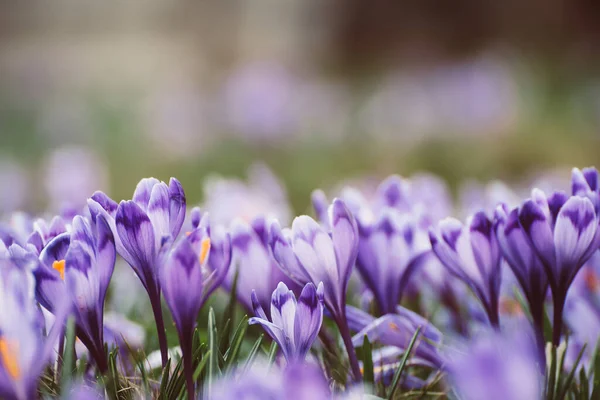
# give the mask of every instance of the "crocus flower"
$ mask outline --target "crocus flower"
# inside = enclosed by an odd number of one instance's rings
[[[134,270],[148,293],[157,326],[158,338],[164,366],[168,358],[167,345],[160,301],[161,291],[158,275],[165,255],[178,235],[184,222],[186,210],[186,199],[182,186],[175,178],[171,178],[169,185],[154,178],[141,179],[136,188],[132,200],[123,201],[118,205],[102,192],[96,192],[88,201],[88,205],[93,222],[99,214],[104,215],[108,222],[114,235],[116,247],[118,252]]]
[[[114,269],[116,254],[114,239],[108,223],[102,215],[96,219],[95,232],[87,220],[80,216],[76,216],[73,222],[70,245],[65,257],[64,277],[68,295],[71,300],[76,321],[76,327],[77,335],[90,352],[102,373],[108,368],[104,347],[104,330],[103,321],[105,297]]]
[[[192,356],[193,337],[197,316],[204,302],[212,290],[219,286],[212,281],[215,276],[224,277],[224,274],[211,270],[207,267],[208,261],[212,256],[211,241],[207,230],[199,228],[178,242],[166,258],[164,265],[160,272],[160,280],[166,302],[173,317],[178,333],[183,356],[188,396],[189,400],[194,398],[194,390]],[[220,261],[226,259],[225,264],[221,265],[221,269],[229,267],[230,256],[216,254],[216,258]]]
[[[592,201],[585,197],[577,196],[569,196],[562,192],[556,192],[549,197],[539,190],[533,190],[531,198],[522,205],[519,211],[519,222],[530,244],[539,257],[545,270],[552,293],[554,308],[553,343],[559,345],[562,329],[562,314],[567,292],[577,273],[597,250],[600,244],[599,218],[595,211]]]
[[[578,168],[574,168],[572,172],[571,186],[573,195],[578,195],[587,197],[591,200],[595,207],[596,212],[598,213],[600,206],[600,180],[598,172],[596,168],[591,167],[580,170]]]
[[[271,303],[270,321],[259,302],[255,291],[251,292],[255,316],[249,320],[249,324],[261,324],[267,332],[279,345],[288,363],[303,362],[320,330],[323,317],[323,283],[319,284],[318,289],[311,283],[306,284],[297,302],[294,294],[282,281],[273,293]]]
[[[62,301],[55,311],[55,323],[47,335],[43,335],[43,325],[39,323],[40,319],[39,309],[36,305],[34,297],[34,279],[30,270],[19,267],[10,262],[0,264],[0,398],[13,400],[26,400],[36,398],[39,377],[52,358],[52,352],[68,314],[69,306],[68,301]]]
[[[364,223],[357,219],[360,236],[357,264],[357,268],[362,278],[373,294],[379,310],[382,314],[393,313],[411,276],[431,256],[430,245],[426,231],[419,227],[415,217],[406,214],[402,214],[392,208],[386,208],[380,213],[377,221],[373,223]]]
[[[499,245],[504,257],[523,291],[528,303],[537,337],[540,354],[544,356],[545,340],[543,334],[544,303],[548,289],[548,280],[542,263],[535,250],[531,247],[519,222],[519,209],[515,208],[509,211],[505,205],[499,205],[495,214],[495,228]]]
[[[540,399],[542,395],[543,376],[537,364],[539,363],[533,345],[524,337],[517,336],[513,337],[494,332],[494,333],[481,336],[465,344],[466,352],[454,355],[448,359],[449,381],[461,399],[470,400],[488,399],[493,400],[521,400]]]
[[[301,216],[294,219],[291,231],[286,237],[277,223],[272,224],[271,231],[273,251],[275,257],[284,271],[293,279],[300,284],[311,282],[316,285],[323,281],[324,289],[324,301],[339,329],[345,344],[355,379],[361,379],[360,370],[347,324],[345,308],[346,298],[346,290],[352,269],[356,260],[358,249],[358,229],[354,218],[342,200],[335,199],[329,209],[329,225],[331,229],[331,235],[314,220],[307,216]]]
[[[395,313],[390,313],[378,318],[372,317],[348,305],[348,316],[352,315],[354,322],[361,321],[354,326],[358,332],[353,338],[354,346],[362,346],[365,334],[371,342],[377,342],[385,346],[390,346],[405,351],[417,329],[421,327],[420,336],[412,349],[414,359],[436,369],[441,367],[442,360],[438,350],[442,340],[442,333],[423,317],[405,308],[398,306]]]
[[[468,285],[474,292],[483,306],[492,325],[497,327],[499,323],[498,303],[501,275],[501,256],[492,222],[482,211],[472,217],[465,227],[460,221],[453,218],[444,219],[439,224],[437,230],[430,230],[430,239],[433,251],[448,270]]]
[[[231,235],[233,259],[233,265],[237,268],[231,268],[223,284],[227,289],[231,290],[234,278],[237,272],[237,297],[247,310],[252,311],[254,308],[250,298],[253,291],[261,307],[266,310],[266,314],[270,316],[270,309],[271,295],[279,283],[283,282],[296,293],[300,294],[300,286],[293,281],[282,271],[274,257],[269,242],[269,234],[266,218],[258,217],[249,224],[240,220],[234,221],[231,230]]]

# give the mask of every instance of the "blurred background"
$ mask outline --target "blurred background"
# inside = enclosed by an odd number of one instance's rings
[[[96,188],[109,192],[113,198],[129,198],[139,178],[176,176],[183,182],[190,204],[203,200],[203,180],[207,175],[243,176],[254,161],[263,161],[282,179],[295,212],[307,211],[311,191],[316,187],[329,188],[341,179],[429,171],[446,179],[455,195],[466,182],[500,179],[521,182],[549,170],[559,170],[566,177],[573,166],[599,165],[600,81],[600,3],[589,0],[509,0],[498,2],[471,0],[438,1],[428,0],[227,0],[207,2],[184,0],[108,1],[33,0],[26,2],[0,1],[0,186],[0,211],[58,209],[65,204],[80,207]]]

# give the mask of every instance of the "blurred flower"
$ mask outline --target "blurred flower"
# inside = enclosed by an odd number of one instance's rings
[[[484,308],[492,325],[497,327],[499,323],[498,306],[498,301],[501,278],[501,256],[492,222],[482,211],[472,217],[465,226],[459,221],[453,218],[448,218],[441,221],[436,230],[430,230],[430,238],[433,251],[448,271],[458,277],[473,290]]]
[[[122,201],[119,205],[102,192],[96,192],[87,202],[93,222],[100,215],[104,216],[108,222],[114,235],[117,251],[124,258],[137,274],[148,293],[155,318],[160,346],[164,365],[167,361],[167,347],[160,300],[160,285],[158,276],[165,256],[172,244],[179,234],[184,221],[186,210],[186,200],[184,191],[178,180],[171,178],[168,186],[154,178],[146,178],[139,182],[134,192],[132,200]]]
[[[545,194],[538,190],[533,190],[531,199],[524,202],[519,212],[519,222],[529,242],[540,258],[544,267],[552,293],[554,308],[553,343],[558,346],[562,332],[562,315],[567,292],[575,276],[588,259],[597,251],[600,243],[599,217],[594,210],[594,206],[588,198],[577,196],[569,196],[562,192],[556,192],[551,196],[547,198]]]
[[[282,136],[296,132],[298,120],[297,111],[294,102],[297,87],[295,79],[286,68],[275,63],[256,63],[247,65],[232,74],[225,85],[224,92],[225,122],[234,133],[251,142],[258,140],[276,139]]]
[[[495,332],[484,335],[465,343],[465,352],[454,354],[450,357],[447,365],[450,383],[461,398],[467,400],[478,400],[482,399],[497,400],[528,400],[542,398],[544,378],[540,371],[534,346],[525,337],[512,335],[513,337]]]
[[[0,213],[12,212],[24,207],[30,205],[29,178],[27,170],[20,164],[17,161],[6,158],[0,159],[0,186],[7,189],[1,191],[0,196]]]
[[[413,350],[413,358],[431,367],[440,368],[442,364],[442,360],[437,348],[441,344],[442,338],[441,332],[423,317],[405,308],[398,306],[396,309],[397,313],[390,313],[378,318],[371,317],[363,314],[360,324],[356,324],[356,318],[361,314],[355,309],[351,311],[352,307],[348,306],[349,315],[352,315],[354,328],[358,331],[352,339],[355,346],[363,346],[364,335],[368,337],[371,343],[377,342],[385,346],[392,346],[398,349],[406,350],[416,330],[420,327],[421,331]]]
[[[106,188],[108,184],[108,173],[104,162],[90,149],[83,147],[61,147],[50,152],[45,161],[43,169],[44,173],[44,184],[48,197],[50,209],[58,210],[66,206],[81,208],[89,195],[99,188]]]
[[[233,264],[236,268],[231,268],[223,285],[230,290],[237,272],[237,297],[247,310],[252,311],[253,307],[250,294],[254,292],[254,296],[262,307],[267,310],[269,316],[269,305],[271,301],[271,295],[281,281],[299,295],[301,287],[287,276],[280,268],[272,253],[269,243],[269,235],[267,221],[261,217],[257,217],[249,224],[240,220],[234,221],[231,228],[231,236],[233,255]]]
[[[277,219],[284,225],[288,224],[291,219],[292,212],[290,208],[284,186],[267,166],[263,164],[252,164],[248,170],[248,182],[235,179],[227,179],[216,177],[208,178],[205,183],[203,211],[208,212],[213,223],[218,224],[229,225],[234,219],[239,218],[248,222],[262,216],[267,219]]]
[[[323,283],[319,284],[318,289],[311,283],[306,284],[297,302],[294,294],[284,283],[280,283],[272,295],[270,321],[265,313],[258,300],[254,291],[252,293],[253,306],[255,316],[249,320],[250,324],[260,324],[278,344],[289,364],[303,362],[320,330],[323,317]]]
[[[34,277],[28,269],[18,267],[10,262],[0,264],[0,397],[6,399],[27,400],[36,398],[37,394],[38,379],[51,359],[53,348],[57,341],[68,313],[69,307],[68,301],[62,301],[56,308],[54,325],[47,335],[43,335],[43,324],[39,324],[41,315],[34,299]]]
[[[221,379],[212,392],[207,396],[207,400],[227,399],[250,400],[331,400],[331,393],[324,375],[318,366],[306,363],[289,365],[283,370],[268,367],[256,362],[251,369],[239,376],[227,376]]]
[[[380,312],[384,314],[393,312],[399,302],[411,276],[427,259],[431,255],[429,242],[426,231],[420,228],[415,218],[409,215],[402,214],[392,209],[383,209],[380,213],[377,221],[370,224],[364,224],[357,218],[360,237],[357,264],[357,268],[363,279],[373,294]]]

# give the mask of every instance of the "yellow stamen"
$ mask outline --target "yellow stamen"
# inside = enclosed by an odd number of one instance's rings
[[[592,291],[596,291],[600,286],[600,282],[598,278],[594,272],[591,268],[587,268],[583,270],[584,274],[584,278],[586,286],[587,286],[588,290]]]
[[[56,260],[58,261],[54,261],[52,265],[52,268],[59,272],[61,279],[64,280],[65,278],[65,260]]]
[[[187,236],[190,236],[192,232],[190,231],[189,231],[185,232],[186,237]]]
[[[392,323],[389,324],[389,326],[393,331],[400,332],[401,330],[398,325],[392,322]]]
[[[8,342],[5,338],[0,338],[0,358],[5,369],[12,378],[15,379],[19,378],[21,375],[16,353],[17,353],[17,344]]]
[[[199,260],[200,260],[200,264],[204,264],[205,261],[208,255],[211,246],[210,239],[206,238],[202,240],[201,244],[201,248]]]

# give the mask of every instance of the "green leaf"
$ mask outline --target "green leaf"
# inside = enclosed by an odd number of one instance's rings
[[[209,398],[211,397],[212,389],[214,384],[214,380],[220,375],[219,364],[219,352],[218,335],[214,310],[211,306],[209,310],[208,326],[209,344],[209,351],[207,389],[207,393]]]
[[[269,371],[270,369],[273,364],[274,363],[278,348],[278,346],[277,342],[274,341],[273,340],[269,349],[268,356],[268,367]]]
[[[248,317],[249,316],[245,315],[240,322],[237,327],[235,331],[229,348],[224,356],[225,362],[223,369],[223,371],[228,371],[234,364],[237,359],[245,334],[248,328]]]
[[[239,271],[237,267],[235,273],[229,295],[229,300],[226,308],[223,315],[223,325],[220,330],[221,330],[222,334],[220,346],[221,354],[224,354],[229,347],[230,343],[230,337],[232,326],[232,321],[234,321],[235,313],[235,309],[237,302],[237,291]]]
[[[61,380],[60,381],[60,386],[63,388],[68,388],[73,380],[73,373],[75,370],[75,326],[75,321],[74,317],[69,317],[67,321],[66,328],[66,339],[64,353],[62,356],[63,360]]]
[[[584,345],[579,353],[577,358],[570,372],[565,381],[563,386],[558,395],[557,400],[562,400],[565,398],[568,391],[572,383],[577,369],[586,347],[585,343]]]
[[[408,347],[404,353],[403,357],[399,366],[394,376],[392,385],[390,393],[388,397],[389,400],[392,400],[396,389],[399,384],[401,376],[408,361],[411,352],[414,346],[419,335],[420,335],[421,327],[419,326],[416,330],[410,342]]]
[[[194,381],[197,381],[208,362],[210,354],[210,349],[202,358],[202,360],[198,364],[194,372],[193,377]]]
[[[360,352],[362,357],[363,365],[363,381],[369,385],[373,386],[374,382],[374,369],[372,355],[372,347],[367,335],[364,334],[363,345]]]
[[[170,370],[171,360],[170,357],[167,361],[165,366],[162,370],[162,376],[161,383],[159,391],[159,400],[165,400],[167,399],[166,394],[166,390],[170,377]]]
[[[260,334],[259,338],[256,341],[252,347],[250,351],[247,359],[244,365],[243,370],[244,372],[248,370],[254,361],[254,357],[255,358],[264,337],[264,334]]]
[[[587,400],[589,399],[589,381],[584,367],[580,369],[579,378],[579,383],[581,391],[580,394],[579,398]]]

